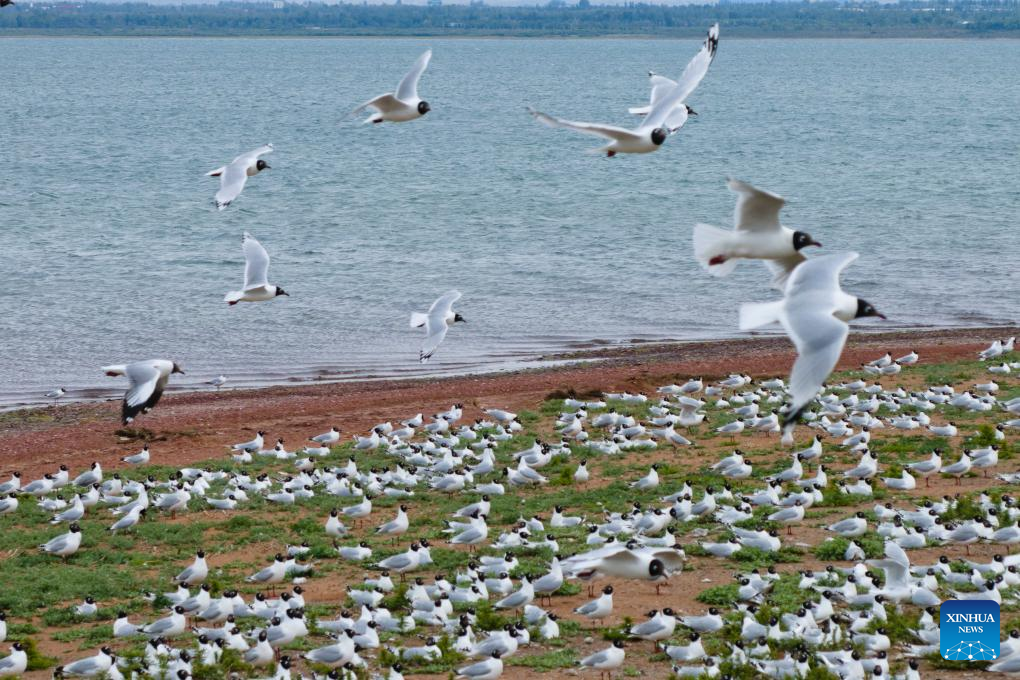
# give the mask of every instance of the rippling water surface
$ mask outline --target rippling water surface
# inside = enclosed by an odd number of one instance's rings
[[[407,327],[407,316],[453,286],[465,292],[459,308],[469,322],[453,329],[428,370],[435,373],[507,366],[545,352],[595,341],[733,336],[740,301],[770,297],[761,267],[743,264],[729,280],[711,279],[691,259],[690,233],[695,221],[730,225],[733,201],[723,182],[728,175],[743,178],[787,196],[786,224],[811,232],[829,251],[854,249],[863,253],[844,283],[887,313],[896,327],[1017,323],[1020,118],[1020,41],[726,40],[724,25],[719,57],[690,103],[701,115],[655,155],[609,159],[585,154],[599,140],[539,126],[525,112],[526,104],[576,119],[631,125],[626,108],[646,100],[648,69],[675,76],[698,48],[697,40],[113,39],[0,39],[0,87],[6,120],[0,130],[0,247],[6,267],[0,304],[0,401],[22,401],[60,384],[82,396],[115,384],[99,375],[99,365],[154,356],[176,358],[194,383],[224,372],[237,384],[414,374],[420,337]],[[418,54],[430,45],[436,54],[420,85],[434,112],[409,125],[362,126],[345,115],[362,100],[391,89]],[[253,232],[273,254],[271,277],[293,295],[270,303],[226,307],[221,296],[241,283],[241,231]],[[217,184],[202,173],[268,141],[276,145],[271,171],[254,179],[234,206],[220,214],[210,204]]]

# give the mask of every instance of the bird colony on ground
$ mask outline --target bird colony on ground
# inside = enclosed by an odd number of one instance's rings
[[[39,550],[52,557],[51,571],[86,557],[114,536],[131,536],[146,526],[205,515],[313,511],[308,530],[288,546],[271,532],[270,545],[243,574],[209,564],[218,557],[209,547],[173,571],[174,590],[163,593],[119,592],[106,603],[84,592],[72,615],[77,622],[116,618],[100,649],[80,659],[61,659],[56,676],[188,678],[233,657],[234,672],[289,677],[378,677],[389,680],[450,668],[461,678],[496,679],[539,650],[567,655],[587,672],[612,675],[636,664],[648,677],[801,677],[878,678],[919,678],[919,662],[939,652],[938,604],[947,597],[1017,603],[1020,555],[1006,554],[1020,539],[1020,508],[1007,490],[1020,476],[1000,469],[1020,424],[1018,388],[1010,341],[994,343],[973,371],[996,368],[995,379],[956,385],[923,383],[917,352],[894,359],[889,353],[826,389],[802,411],[812,438],[792,454],[776,454],[781,408],[791,389],[781,378],[755,381],[744,375],[661,386],[654,394],[620,393],[550,399],[542,417],[491,408],[471,423],[460,404],[438,414],[382,423],[349,440],[334,426],[295,452],[260,430],[253,439],[227,446],[222,461],[147,476],[145,467],[108,475],[98,462],[73,478],[65,466],[30,482],[15,474],[0,486],[0,513],[8,523],[26,516],[55,525]],[[1020,671],[1020,633],[1009,634],[991,670]],[[18,675],[29,663],[25,645],[17,641],[0,663],[0,675]],[[691,601],[680,594],[715,566],[724,566],[718,583]],[[345,587],[326,600],[306,601],[321,580],[341,579]],[[122,462],[144,466],[158,456],[147,446]],[[970,559],[970,548],[989,542],[1002,548],[996,555]],[[970,495],[928,494],[932,481],[964,490]],[[633,597],[654,603],[642,621],[628,604]],[[794,572],[792,563],[809,561],[818,567]],[[908,450],[891,446],[912,435]],[[86,538],[81,526],[92,520],[94,531]],[[17,620],[7,615],[0,636]]]

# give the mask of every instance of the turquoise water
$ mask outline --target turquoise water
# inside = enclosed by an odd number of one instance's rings
[[[188,371],[182,386],[225,372],[237,386],[318,377],[414,375],[420,338],[406,317],[454,286],[465,293],[458,308],[469,322],[452,330],[427,371],[437,373],[504,366],[548,351],[594,341],[734,336],[739,302],[770,297],[760,265],[742,265],[730,279],[711,279],[691,256],[690,233],[695,221],[729,225],[734,204],[723,180],[737,176],[788,197],[785,224],[811,232],[829,250],[861,251],[844,284],[890,315],[889,327],[993,324],[1020,321],[1017,223],[1020,212],[1020,41],[727,41],[724,25],[718,58],[690,103],[701,115],[653,155],[608,159],[584,153],[599,140],[537,125],[525,112],[526,104],[569,118],[630,125],[626,108],[646,101],[648,68],[675,77],[700,45],[693,40],[129,39],[0,39],[0,96],[5,114],[0,133],[0,249],[7,265],[0,305],[0,400],[29,400],[59,384],[81,397],[120,385],[98,373],[102,364],[155,356],[177,359]],[[435,52],[420,89],[434,111],[407,125],[362,126],[346,114],[368,97],[390,90],[426,46]],[[274,256],[270,277],[293,295],[270,303],[226,307],[221,296],[239,285],[243,267],[239,236],[246,229],[257,236]],[[252,180],[235,206],[220,214],[211,206],[216,184],[202,173],[268,141],[275,145],[271,171]]]

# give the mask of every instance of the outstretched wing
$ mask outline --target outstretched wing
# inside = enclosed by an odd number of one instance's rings
[[[215,198],[216,205],[219,210],[223,210],[233,202],[242,192],[247,180],[247,163],[243,164],[236,161],[226,167],[220,176],[221,184],[219,191],[216,193]]]
[[[242,246],[246,261],[243,290],[250,290],[268,285],[268,271],[270,259],[266,250],[250,233],[244,232]]]
[[[710,29],[701,49],[687,65],[677,83],[682,94],[679,101],[685,101],[701,82],[707,73],[709,67],[713,60],[718,48],[719,24],[715,23]]]
[[[423,53],[417,60],[411,69],[399,83],[396,93],[396,98],[406,102],[418,99],[418,93],[417,88],[419,80],[428,65],[432,55],[431,49]]]
[[[650,72],[649,74],[651,89],[649,105],[638,107],[632,107],[628,109],[629,113],[637,115],[646,115],[656,103],[660,99],[677,85],[676,81],[670,79],[660,75]]]
[[[391,93],[387,93],[376,97],[366,102],[358,107],[352,112],[352,116],[357,115],[368,108],[373,108],[381,113],[387,113],[399,109],[405,105]]]
[[[780,229],[779,214],[786,201],[778,195],[757,188],[740,180],[730,179],[728,183],[729,188],[738,195],[734,217],[734,221],[736,230],[755,231],[771,231]]]
[[[254,150],[241,155],[234,159],[233,163],[242,163],[246,167],[257,161],[260,156],[273,152],[274,148],[272,144],[267,144]]]
[[[771,287],[778,290],[784,290],[791,274],[799,265],[807,260],[799,251],[787,257],[778,259],[762,260],[766,267],[772,272],[773,276],[771,283]]]
[[[451,310],[453,304],[461,298],[462,294],[457,290],[450,290],[437,299],[430,307],[428,313],[429,317],[434,317],[445,318]]]
[[[642,139],[641,135],[636,134],[632,131],[620,127],[590,123],[570,121],[545,114],[529,107],[528,111],[538,121],[550,127],[570,129],[583,133],[618,141],[632,140],[636,141]]]
[[[426,324],[427,335],[420,351],[419,359],[420,363],[426,363],[431,357],[445,338],[448,330],[448,325],[445,318],[435,319],[430,315]]]
[[[125,424],[131,421],[138,413],[153,408],[160,399],[166,381],[158,367],[150,362],[138,362],[127,366],[126,374],[130,381],[131,385],[124,397],[122,405],[122,420]]]

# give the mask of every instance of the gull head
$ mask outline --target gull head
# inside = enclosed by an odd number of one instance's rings
[[[185,373],[181,367],[175,362],[173,362],[172,367],[171,373],[185,374]]]
[[[454,317],[454,322],[462,322],[466,323],[466,321],[462,316],[461,314],[457,313],[456,313]]]
[[[664,128],[659,127],[652,130],[651,135],[651,140],[654,145],[658,146],[662,145],[669,135],[669,131]]]
[[[256,168],[258,172],[260,172],[266,169],[271,169],[271,167],[265,160],[259,159],[256,163]]]
[[[276,296],[290,296],[290,294],[280,287],[277,287],[276,294]]]
[[[796,251],[800,251],[803,247],[812,246],[822,247],[822,244],[814,240],[808,233],[800,231],[795,231],[793,237],[793,246]]]
[[[694,110],[688,105],[684,104],[686,105],[684,105],[687,111],[688,115],[698,116],[698,113]]]
[[[417,106],[418,113],[421,115],[427,114],[431,109],[429,103],[425,101],[420,101]]]
[[[887,318],[884,314],[880,313],[873,305],[862,299],[858,298],[857,305],[857,310],[854,318],[871,317],[877,317],[883,319]]]

